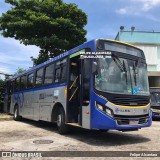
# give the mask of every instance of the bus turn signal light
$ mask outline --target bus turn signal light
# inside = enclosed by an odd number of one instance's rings
[[[86,114],[89,115],[91,113],[88,111],[86,111]]]

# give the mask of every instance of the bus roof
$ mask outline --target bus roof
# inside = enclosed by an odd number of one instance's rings
[[[105,40],[112,41],[110,42],[115,42],[120,44],[124,44],[130,46],[141,50],[141,49],[134,45],[129,43],[116,40],[107,39],[103,39]]]
[[[123,42],[115,40],[108,39],[104,39],[100,38],[102,39],[95,39],[84,43],[74,48],[59,55],[50,59],[50,60],[44,62],[25,71],[9,79],[10,80],[14,79],[20,76],[31,72],[35,70],[36,69],[40,68],[44,66],[60,59],[70,55],[85,48],[90,48],[94,51],[96,50],[95,45],[96,41],[99,40],[103,40],[113,42],[122,44],[126,45],[139,49],[139,48],[128,43]]]
[[[42,67],[53,62],[65,57],[70,55],[75,52],[76,52],[85,48],[93,48],[91,49],[95,50],[94,46],[95,48],[94,42],[95,44],[96,40],[92,40],[87,42],[86,42],[81,45],[78,46],[74,48],[59,55],[50,59],[50,60],[44,62],[25,71],[9,79],[10,80],[14,79],[20,76],[28,73],[34,71],[34,70]]]

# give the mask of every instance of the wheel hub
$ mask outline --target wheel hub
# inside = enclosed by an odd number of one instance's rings
[[[16,119],[17,117],[17,109],[15,109],[15,114],[14,115]]]
[[[57,117],[57,126],[60,127],[61,125],[61,118],[62,120],[61,115],[60,113]]]

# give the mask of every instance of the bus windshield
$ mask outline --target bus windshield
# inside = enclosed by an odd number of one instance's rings
[[[153,102],[160,103],[160,92],[152,92],[151,95],[151,99]]]
[[[160,103],[160,93],[155,93],[155,98],[156,96],[157,103]]]
[[[141,62],[137,62],[137,61],[124,58],[121,58],[117,56],[112,55],[104,58],[101,58],[97,59],[98,67],[98,71],[96,75],[95,76],[95,88],[100,91],[104,92],[108,92],[122,94],[128,94],[133,95],[131,94],[138,95],[149,95],[147,68],[146,64]]]

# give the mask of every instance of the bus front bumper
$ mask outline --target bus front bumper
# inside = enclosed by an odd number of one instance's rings
[[[150,116],[146,117],[141,116],[140,118],[136,117],[137,118],[122,118],[124,117],[118,118],[117,117],[115,118],[111,117],[100,111],[96,109],[94,111],[94,115],[92,119],[91,120],[91,129],[104,129],[118,130],[122,131],[133,130],[141,129],[142,128],[151,126],[152,122],[152,113],[151,111]]]

